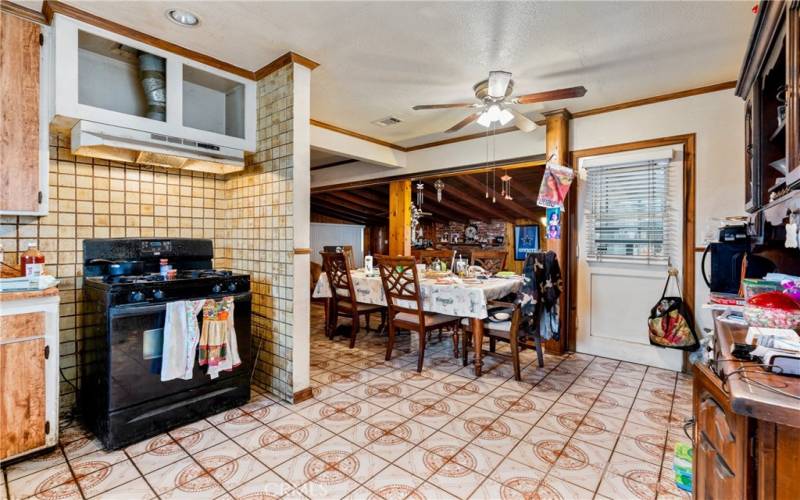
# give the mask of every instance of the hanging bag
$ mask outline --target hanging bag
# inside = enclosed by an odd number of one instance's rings
[[[672,348],[691,351],[697,348],[698,342],[691,313],[680,295],[680,287],[678,282],[677,273],[671,270],[668,275],[661,297],[656,305],[651,309],[648,321],[649,339],[652,345],[668,348]],[[679,292],[679,296],[666,296],[671,277],[675,277]]]

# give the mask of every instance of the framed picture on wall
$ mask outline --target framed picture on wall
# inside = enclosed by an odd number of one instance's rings
[[[515,260],[519,261],[523,261],[528,253],[537,252],[539,251],[539,225],[534,224],[532,225],[525,225],[515,226],[514,229]]]

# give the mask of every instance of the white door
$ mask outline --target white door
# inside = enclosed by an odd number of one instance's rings
[[[647,321],[650,309],[660,298],[670,264],[679,270],[683,270],[683,150],[681,145],[582,158],[580,162],[578,180],[578,239],[576,349],[580,352],[675,370],[681,370],[682,351],[651,346],[648,339]],[[677,294],[678,290],[671,284],[668,294]]]

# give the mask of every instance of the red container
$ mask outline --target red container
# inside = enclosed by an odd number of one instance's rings
[[[35,275],[37,276],[43,274],[44,269],[45,257],[38,249],[36,243],[28,243],[28,249],[20,255],[20,266],[23,276]]]

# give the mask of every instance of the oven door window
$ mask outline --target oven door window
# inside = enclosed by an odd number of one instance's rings
[[[193,375],[189,380],[176,379],[165,382],[160,380],[162,362],[163,334],[166,312],[166,303],[115,307],[110,309],[109,354],[110,394],[110,404],[111,410],[124,408],[189,390],[212,382],[204,367],[200,367],[195,356]],[[237,300],[236,308],[234,312],[240,356],[246,366],[249,359],[249,324],[250,308],[248,292],[244,301]],[[232,372],[220,372],[220,380],[236,373],[240,370],[235,368]]]

